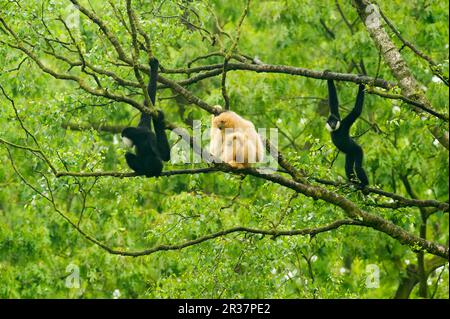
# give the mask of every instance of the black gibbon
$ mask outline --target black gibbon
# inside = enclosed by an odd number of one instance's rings
[[[328,118],[326,125],[327,130],[331,133],[332,140],[335,146],[341,151],[346,154],[345,170],[347,178],[351,181],[355,181],[355,171],[360,183],[360,186],[364,187],[369,184],[368,178],[362,166],[363,162],[363,150],[349,135],[351,127],[358,117],[361,115],[364,101],[364,85],[360,84],[354,108],[352,110],[342,121],[339,114],[339,105],[335,86],[333,80],[327,80],[328,87],[330,115]]]
[[[125,155],[128,166],[139,175],[144,175],[147,177],[160,176],[163,168],[163,161],[170,161],[170,147],[165,132],[164,113],[158,109],[158,116],[155,118],[148,114],[142,112],[140,121],[137,127],[128,127],[123,130],[121,134],[124,144],[129,147],[135,146],[136,154],[128,152]],[[149,63],[150,65],[150,76],[149,83],[147,88],[149,96],[154,106],[155,105],[156,89],[159,61],[155,58],[151,58]],[[151,123],[153,121],[155,133],[152,130]],[[148,107],[147,103],[144,104]]]
[[[224,162],[235,168],[244,168],[248,167],[253,163],[262,162],[264,159],[264,154],[265,150],[261,138],[256,131],[255,127],[252,122],[244,119],[233,111],[227,111],[212,117],[211,126],[211,130],[210,153],[219,158]]]

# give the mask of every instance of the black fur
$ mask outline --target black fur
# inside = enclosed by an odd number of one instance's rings
[[[128,166],[138,174],[148,176],[146,177],[160,176],[163,168],[163,161],[170,161],[170,147],[165,133],[164,116],[163,112],[158,110],[158,115],[155,119],[150,115],[145,113],[141,113],[141,118],[137,127],[128,127],[123,130],[121,135],[131,140],[136,150],[136,154],[128,152],[125,155]],[[153,58],[150,61],[150,78],[147,90],[153,105],[155,105],[156,90],[156,86],[158,74],[158,68],[159,64],[157,59]],[[155,133],[152,130],[151,125],[152,121],[154,125]],[[148,107],[147,103],[144,104]]]
[[[355,181],[355,171],[361,186],[364,187],[369,184],[368,178],[362,166],[363,162],[363,150],[350,136],[350,128],[356,120],[361,114],[364,100],[364,85],[359,85],[359,88],[354,108],[342,121],[340,120],[339,109],[339,105],[335,86],[333,80],[328,80],[328,86],[330,115],[326,123],[334,130],[331,133],[332,141],[339,150],[346,154],[346,160],[345,169],[347,178],[351,181]]]

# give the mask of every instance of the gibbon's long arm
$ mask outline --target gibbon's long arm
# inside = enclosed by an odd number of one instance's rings
[[[327,80],[328,87],[329,101],[330,113],[334,115],[337,119],[340,119],[339,110],[339,106],[337,94],[335,86],[333,80]]]
[[[150,77],[149,82],[147,88],[148,94],[153,105],[154,106],[155,106],[156,98],[156,93],[158,73],[159,62],[156,58],[152,57],[149,62],[150,68]],[[151,129],[151,120],[152,116],[149,114],[143,113],[142,112],[140,121],[138,125],[139,127],[143,127]],[[147,103],[144,105],[148,107]]]
[[[157,118],[153,118],[153,122],[155,130],[156,138],[157,142],[157,146],[160,156],[161,159],[166,162],[170,160],[170,147],[165,131],[164,115],[161,110],[160,112],[158,109],[158,116]]]
[[[155,129],[156,141],[156,145],[157,149],[155,149],[154,143],[151,143],[153,151],[158,154],[163,161],[170,161],[170,148],[165,131],[164,114],[159,110],[157,118],[152,117],[150,114],[142,113],[140,121],[138,126],[147,128],[151,131],[151,123],[153,118],[153,124]],[[147,88],[148,94],[154,107],[156,103],[157,82],[159,62],[156,58],[152,57],[149,62],[150,68],[150,77],[149,82]],[[148,107],[147,102],[146,105]]]
[[[158,72],[159,62],[156,58],[152,57],[149,62],[150,68],[150,78],[148,86],[148,93],[151,101],[153,105],[155,105],[156,99],[157,80],[158,76]]]
[[[161,159],[166,162],[170,160],[170,146],[165,132],[164,113],[158,110],[157,118],[153,117],[153,122],[155,130],[156,140],[158,151]],[[154,107],[156,103],[156,94],[158,73],[159,61],[154,57],[150,59],[150,78],[148,88],[148,93]]]
[[[364,100],[364,89],[365,89],[364,85],[360,84],[354,108],[353,109],[346,117],[341,123],[349,128],[352,126],[352,125],[361,114],[362,112]]]

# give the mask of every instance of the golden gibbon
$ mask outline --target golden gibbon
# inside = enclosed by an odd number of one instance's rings
[[[210,153],[224,162],[235,168],[248,168],[252,163],[263,162],[265,150],[261,138],[256,131],[255,127],[252,122],[244,119],[234,112],[227,111],[212,117],[211,126],[211,130]]]

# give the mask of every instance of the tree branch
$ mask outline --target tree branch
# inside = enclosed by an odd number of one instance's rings
[[[62,172],[58,172],[54,175],[57,177],[69,176],[78,177],[108,177],[106,176],[113,177],[123,178],[130,177],[136,177],[141,176],[133,172],[116,172],[112,171],[96,172]],[[213,167],[208,167],[206,168],[190,169],[163,171],[160,176],[168,176],[186,174],[192,174],[209,173],[219,171],[219,168]]]
[[[307,235],[314,236],[321,233],[333,230],[345,225],[365,226],[358,221],[347,219],[343,220],[339,220],[325,226],[314,228],[308,228],[297,230],[271,230],[257,229],[239,226],[220,231],[203,236],[193,240],[187,241],[177,244],[164,244],[156,246],[152,248],[138,251],[129,251],[111,248],[104,244],[99,242],[83,232],[79,228],[75,227],[84,237],[98,245],[105,250],[112,254],[135,257],[149,255],[159,251],[180,250],[187,247],[199,244],[203,242],[234,233],[241,232],[251,234],[257,234],[271,236],[274,238],[281,236],[303,236]]]

